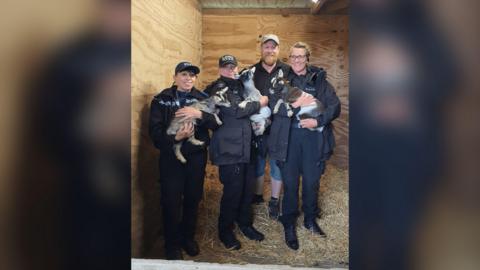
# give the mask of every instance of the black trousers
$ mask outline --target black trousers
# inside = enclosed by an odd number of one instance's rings
[[[240,226],[248,226],[252,225],[253,221],[251,202],[253,198],[253,191],[255,183],[255,168],[253,163],[238,163],[240,164],[224,165],[219,165],[219,172],[220,180],[223,185],[223,193],[220,205],[220,213],[218,223],[219,234],[232,229],[235,221]]]
[[[285,162],[280,165],[284,188],[284,194],[282,202],[282,213],[281,220],[284,225],[294,225],[299,214],[298,208],[300,175],[302,175],[302,208],[305,220],[314,220],[319,212],[318,205],[318,195],[321,175],[324,171],[325,163],[319,159],[321,154],[319,144],[324,143],[319,138],[317,131],[311,131],[307,129],[299,128],[291,128],[288,146],[287,158]]]
[[[163,221],[165,241],[165,249],[179,248],[183,239],[193,239],[197,222],[198,205],[202,198],[206,163],[207,161],[207,151],[201,151],[187,156],[186,155],[187,163],[183,164],[172,154],[167,153],[160,156],[160,175],[161,197],[161,203],[163,215]]]

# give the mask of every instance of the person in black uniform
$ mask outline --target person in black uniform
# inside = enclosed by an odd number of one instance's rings
[[[220,77],[206,88],[205,92],[211,95],[217,91],[228,87],[226,94],[232,107],[220,107],[219,116],[223,123],[218,129],[214,130],[209,151],[212,163],[218,166],[220,179],[223,186],[223,193],[220,205],[220,212],[218,220],[218,228],[219,238],[227,249],[237,249],[241,247],[233,232],[233,226],[236,222],[241,232],[249,239],[259,241],[264,240],[264,235],[256,230],[253,226],[253,218],[251,206],[255,181],[255,169],[251,152],[253,132],[249,116],[258,113],[261,107],[268,105],[268,99],[265,95],[258,101],[248,102],[244,109],[237,106],[243,99],[243,84],[234,78],[238,70],[236,57],[229,55],[224,55],[219,60],[219,71]]]
[[[207,159],[207,146],[209,142],[208,129],[214,129],[218,126],[213,115],[187,106],[192,103],[206,98],[209,96],[193,87],[200,69],[188,62],[181,62],[175,67],[174,85],[162,91],[154,97],[151,103],[149,132],[156,148],[160,149],[159,165],[161,190],[161,200],[165,241],[166,258],[174,260],[183,259],[181,248],[185,250],[188,255],[195,256],[200,252],[194,237],[197,218],[198,205],[202,197],[205,171]],[[186,124],[174,135],[167,135],[166,131],[171,121],[175,116],[196,119],[197,123],[196,129],[192,124]],[[186,164],[181,163],[176,157],[173,150],[173,144],[184,140],[181,151],[187,160]],[[197,139],[206,142],[200,146],[194,145],[185,140],[194,133]]]
[[[270,96],[269,90],[271,87],[271,79],[276,76],[279,70],[283,70],[283,74],[287,74],[291,70],[289,66],[278,59],[280,42],[278,36],[271,34],[267,34],[262,36],[260,51],[261,49],[261,60],[255,64],[254,84],[263,95]],[[255,137],[256,153],[256,179],[255,195],[252,203],[258,204],[263,202],[263,187],[267,156],[267,140],[269,133],[269,129],[262,135]],[[271,197],[268,206],[269,217],[273,219],[278,219],[279,215],[279,199],[282,187],[282,176],[275,160],[270,155],[269,159],[271,183]],[[270,103],[272,111],[275,105]]]
[[[290,58],[291,72],[286,76],[291,85],[299,88],[313,96],[313,97],[304,96],[292,104],[294,111],[294,117],[288,117],[284,106],[281,106],[279,113],[274,115],[268,145],[269,153],[272,159],[278,160],[283,178],[284,190],[284,196],[282,202],[282,215],[280,219],[284,227],[286,244],[293,250],[299,249],[295,226],[298,214],[298,194],[300,174],[302,178],[302,209],[304,213],[304,227],[309,230],[323,237],[327,236],[315,221],[318,214],[318,197],[320,178],[325,168],[325,162],[331,155],[335,144],[331,121],[338,117],[340,113],[340,102],[332,86],[326,79],[326,72],[322,69],[308,64],[310,53],[309,46],[302,42],[297,42],[290,49]],[[310,104],[315,98],[322,102],[325,107],[325,112],[316,118],[309,118],[298,121],[295,115],[302,105]],[[321,132],[307,128],[324,127]]]

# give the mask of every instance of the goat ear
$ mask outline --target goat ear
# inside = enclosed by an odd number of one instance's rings
[[[240,70],[239,74],[241,75],[242,74],[246,72],[247,70],[248,72],[248,68],[242,68],[244,69]]]
[[[281,68],[278,72],[278,77],[283,77],[283,72]]]
[[[252,73],[254,73],[256,69],[256,67],[254,66],[250,69]]]

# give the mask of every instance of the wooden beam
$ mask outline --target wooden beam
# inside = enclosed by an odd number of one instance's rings
[[[319,15],[347,15],[349,12],[350,1],[348,0],[339,0],[331,1],[331,0],[326,2],[318,14]]]
[[[290,14],[310,14],[310,9],[306,8],[243,8],[239,9],[235,8],[236,9],[214,8],[202,8],[202,14],[215,15],[254,15],[259,14],[274,15],[282,15],[287,16]]]
[[[314,15],[319,13],[321,8],[322,8],[322,6],[328,1],[326,0],[317,0],[317,2],[312,5],[311,10],[311,14],[315,14]]]

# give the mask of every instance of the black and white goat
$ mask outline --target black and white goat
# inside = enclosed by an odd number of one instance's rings
[[[290,86],[288,81],[284,78],[282,70],[279,70],[276,76],[271,80],[272,86],[269,92],[273,95],[279,95],[280,97],[274,107],[273,113],[277,114],[281,105],[284,105],[287,111],[287,114],[290,118],[293,114],[293,111],[290,105],[296,101],[302,96],[306,95],[311,96],[311,94],[303,91],[297,87]],[[317,98],[310,104],[302,106],[296,116],[298,120],[310,118],[315,118],[322,114],[325,110],[324,106]],[[323,126],[315,128],[308,128],[313,131],[316,130],[320,132],[323,130]]]
[[[238,78],[242,83],[244,87],[244,100],[239,105],[240,108],[244,108],[248,102],[255,101],[259,101],[262,95],[259,90],[255,87],[253,79],[255,67],[251,67],[253,68],[243,70],[240,74]],[[255,135],[262,135],[267,127],[267,119],[271,116],[271,111],[268,106],[266,106],[261,108],[258,114],[251,115],[250,118]]]
[[[204,112],[213,114],[218,125],[223,124],[216,114],[217,110],[217,106],[231,107],[231,105],[226,96],[227,86],[225,88],[217,92],[212,96],[206,99],[199,101],[193,103],[189,106]],[[196,124],[194,120],[181,117],[174,117],[169,126],[166,132],[169,135],[176,135],[177,132],[184,124],[189,123]],[[183,141],[174,144],[173,149],[176,156],[182,163],[187,163],[185,158],[180,151]],[[193,133],[187,140],[194,145],[202,145],[205,143],[195,138]]]

